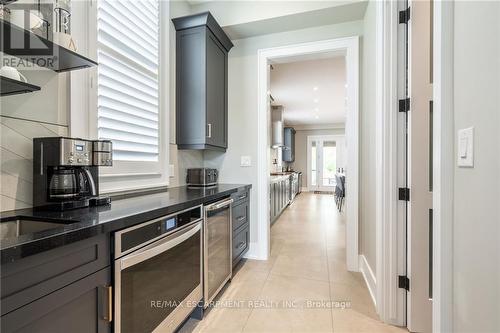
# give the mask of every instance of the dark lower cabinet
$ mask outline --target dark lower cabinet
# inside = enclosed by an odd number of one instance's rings
[[[270,224],[274,223],[285,209],[290,203],[291,198],[290,193],[291,184],[290,183],[290,177],[287,177],[270,183]]]
[[[76,333],[111,332],[111,293],[110,234],[102,234],[22,258],[13,262],[3,262],[0,272],[1,282],[1,313],[0,322],[1,332],[52,333],[67,332]]]
[[[233,267],[235,267],[239,262],[248,249],[249,245],[249,227],[248,225],[238,230],[237,234],[233,236],[232,250],[233,256]]]
[[[244,255],[249,250],[250,234],[249,222],[250,220],[250,189],[243,189],[232,195],[233,202],[232,207],[232,252],[233,268],[240,262]]]
[[[102,333],[111,332],[111,309],[110,298],[111,268],[108,267],[81,279],[67,286],[7,314],[1,317],[1,333],[14,332],[39,333],[91,333],[95,332]]]
[[[59,289],[94,273],[110,265],[110,234],[102,234],[97,236],[72,243],[33,255],[11,263],[2,263],[0,275],[1,316],[52,293]]]

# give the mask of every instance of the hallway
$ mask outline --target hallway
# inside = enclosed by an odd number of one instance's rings
[[[237,268],[232,281],[219,299],[219,304],[205,314],[205,319],[201,322],[191,319],[182,327],[181,332],[373,332],[406,332],[400,328],[389,326],[379,322],[372,300],[361,273],[351,273],[346,270],[345,255],[345,222],[343,216],[336,211],[333,195],[302,193],[274,224],[271,229],[271,258],[267,261],[248,260]],[[314,306],[307,302],[314,301]]]

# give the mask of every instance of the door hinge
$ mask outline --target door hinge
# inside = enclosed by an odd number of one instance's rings
[[[408,277],[406,276],[399,275],[398,278],[398,287],[407,291],[411,290],[410,289],[410,281]]]
[[[405,98],[407,99],[403,99],[399,100],[399,112],[406,112],[410,111],[410,98]]]
[[[410,19],[410,7],[408,7],[408,8],[399,12],[399,23],[402,24],[408,24],[408,23]]]
[[[399,200],[406,201],[410,201],[410,189],[408,188],[399,188]]]

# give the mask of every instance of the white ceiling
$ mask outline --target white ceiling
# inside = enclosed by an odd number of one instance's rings
[[[344,56],[336,56],[324,59],[305,60],[288,63],[273,64],[273,70],[271,70],[271,94],[275,101],[272,105],[283,105],[285,125],[314,125],[337,124],[345,123],[346,115],[346,73]]]
[[[314,27],[318,26],[335,24],[363,19],[368,1],[363,0],[242,0],[187,0],[193,13],[210,11],[229,36],[233,40],[268,34]]]

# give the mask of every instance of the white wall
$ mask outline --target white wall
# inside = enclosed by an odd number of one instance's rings
[[[455,134],[458,129],[474,126],[475,130],[474,153],[474,168],[455,168],[454,181],[453,256],[453,332],[500,332],[500,175],[500,48],[500,3],[496,1],[456,1],[455,6],[454,21],[454,114]],[[455,152],[457,151],[455,138]]]
[[[40,86],[42,90],[31,93],[0,97],[0,100],[0,154],[0,211],[4,211],[32,206],[32,139],[36,137],[68,135],[69,85],[69,73],[63,73],[59,74],[50,70],[30,65],[17,67],[26,77],[28,82]],[[1,63],[8,63],[9,57],[0,52]]]
[[[375,94],[376,84],[376,80],[375,75],[376,71],[375,52],[376,46],[375,41],[376,9],[376,5],[375,1],[370,1],[366,10],[364,22],[364,31],[362,39],[361,85],[360,140],[360,165],[359,226],[359,240],[360,254],[364,255],[375,275],[376,273],[376,228],[375,219],[376,209],[375,205],[376,201],[375,144],[375,130],[376,98]]]
[[[297,130],[295,137],[295,160],[292,164],[295,171],[299,171],[303,173],[303,178],[302,186],[307,188],[307,136],[326,135],[345,135],[345,128],[339,128],[337,129],[327,129],[305,130]],[[342,154],[339,147],[337,147],[337,155]],[[341,147],[345,147],[343,143],[342,143]],[[340,167],[338,164],[337,162],[337,166]]]
[[[229,99],[228,103],[229,145],[226,155],[215,152],[208,152],[204,153],[205,165],[213,165],[220,169],[220,181],[230,183],[249,183],[253,185],[252,192],[253,199],[257,196],[257,169],[256,165],[257,151],[257,102],[257,51],[261,49],[313,41],[331,39],[362,34],[362,21],[352,22],[273,34],[233,41],[235,45],[229,54],[229,80],[228,87]],[[251,221],[250,225],[251,245],[249,256],[253,254],[254,245],[258,238],[257,221],[257,200],[251,200]],[[248,155],[252,157],[252,167],[240,167],[240,159],[241,155]]]
[[[187,168],[203,167],[203,152],[194,150],[178,150],[176,143],[176,106],[175,102],[176,80],[176,32],[172,22],[170,22],[170,97],[170,120],[169,161],[170,165],[174,165],[174,174],[170,176],[169,185],[170,187],[186,185]],[[170,17],[173,18],[191,14],[191,6],[185,1],[170,1]]]
[[[68,128],[63,126],[24,120],[0,117],[0,211],[6,211],[16,209],[24,208],[32,206],[33,175],[33,146],[32,141],[35,137],[58,136],[66,136],[68,132]]]

